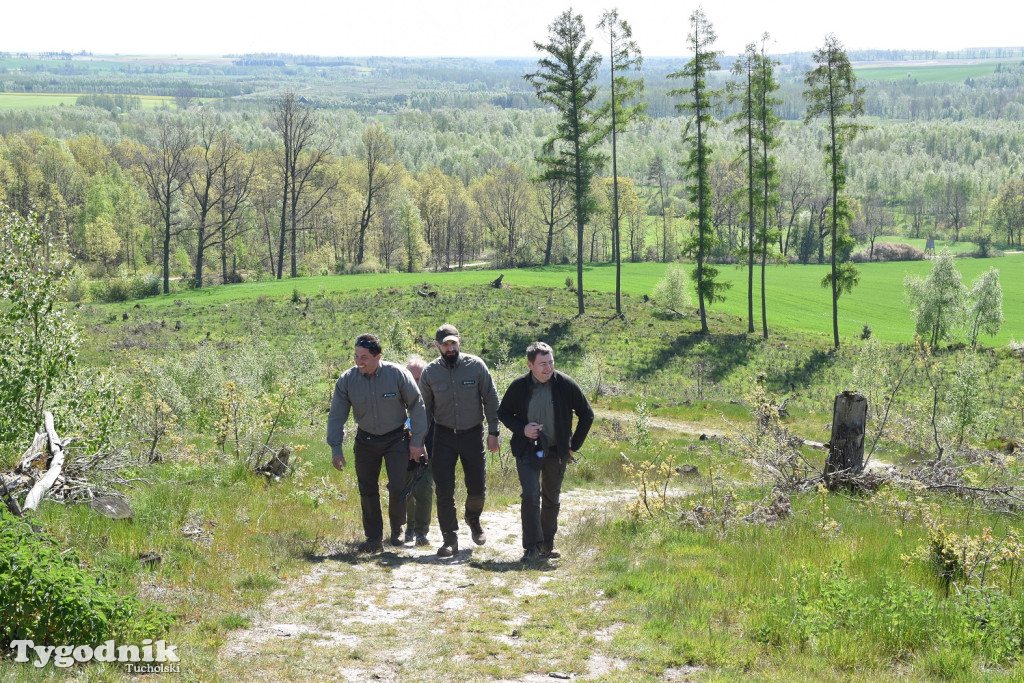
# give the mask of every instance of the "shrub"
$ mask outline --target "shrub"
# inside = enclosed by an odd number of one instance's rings
[[[48,244],[34,217],[23,218],[0,204],[0,461],[27,437],[31,438],[41,421],[43,409],[48,405],[52,394],[67,385],[73,384],[80,333],[63,297],[68,260]]]
[[[153,275],[147,274],[146,275],[128,276],[93,282],[90,288],[91,297],[95,300],[106,302],[119,302],[159,295],[161,291],[161,281]]]
[[[350,272],[354,274],[378,274],[387,272],[387,269],[383,268],[380,264],[372,260],[367,260],[360,264],[352,267]]]
[[[895,261],[910,261],[923,260],[925,256],[924,252],[914,246],[903,243],[877,242],[873,250],[865,249],[854,252],[851,256],[851,260],[857,263],[867,262],[870,254],[871,260],[876,262]]]
[[[688,307],[692,306],[692,296],[689,289],[685,274],[682,268],[674,264],[668,266],[665,275],[656,285],[651,298],[660,306],[679,315],[684,315],[683,310]]]
[[[88,283],[80,270],[76,268],[70,272],[67,278],[64,291],[64,298],[68,301],[74,303],[82,302],[87,299],[89,292]]]
[[[7,644],[14,640],[30,639],[37,645],[97,645],[108,639],[136,641],[157,636],[170,626],[174,618],[159,607],[143,604],[136,597],[118,595],[102,574],[94,575],[82,568],[74,552],[62,552],[50,537],[37,534],[24,522],[12,516],[4,506],[0,506],[0,643]]]

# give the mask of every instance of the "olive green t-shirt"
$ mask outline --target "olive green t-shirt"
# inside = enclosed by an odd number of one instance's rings
[[[549,443],[553,445],[557,443],[557,435],[552,396],[551,381],[541,382],[531,375],[532,381],[532,390],[527,415],[529,421],[543,424],[543,431],[547,438]]]

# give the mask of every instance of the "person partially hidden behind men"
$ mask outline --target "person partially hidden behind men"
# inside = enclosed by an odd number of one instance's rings
[[[409,461],[405,482],[407,521],[405,536],[405,543],[414,542],[416,546],[429,546],[428,534],[433,506],[434,481],[429,463]],[[427,362],[418,354],[412,354],[407,358],[406,367],[414,380],[418,381]],[[423,446],[428,449],[427,458],[433,447],[434,425],[432,420],[428,420],[428,426]]]
[[[336,382],[327,424],[327,443],[331,446],[333,467],[341,471],[347,463],[343,452],[344,426],[351,409],[358,427],[354,443],[355,468],[361,505],[363,528],[366,540],[358,545],[359,552],[374,553],[383,551],[383,522],[378,484],[382,461],[387,469],[389,499],[390,543],[395,546],[402,546],[402,527],[406,518],[405,502],[400,500],[409,460],[417,460],[426,454],[423,444],[427,426],[426,414],[416,382],[403,366],[382,360],[380,340],[373,334],[361,334],[355,339],[354,366],[343,373]],[[412,437],[407,435],[405,424],[408,418]]]
[[[483,423],[485,418],[488,426],[487,449],[492,452],[498,451],[499,425],[497,415],[498,399],[491,375],[485,363],[476,356],[460,352],[461,337],[454,325],[441,325],[435,335],[435,344],[442,355],[423,370],[419,383],[428,418],[433,421],[435,430],[431,456],[436,492],[438,521],[444,542],[437,552],[438,557],[453,557],[458,551],[458,525],[455,504],[455,476],[456,462],[461,459],[466,485],[465,519],[475,543],[482,546],[487,540],[481,521],[481,514],[484,508],[486,483],[486,457],[483,444]]]
[[[521,510],[523,533],[524,563],[561,556],[555,548],[561,488],[567,464],[582,447],[594,420],[594,412],[578,384],[568,376],[554,369],[553,349],[546,343],[538,341],[528,345],[527,352],[528,372],[512,381],[501,400],[498,411],[499,420],[512,432],[511,447],[522,489]],[[577,419],[575,431],[571,423],[574,412]]]

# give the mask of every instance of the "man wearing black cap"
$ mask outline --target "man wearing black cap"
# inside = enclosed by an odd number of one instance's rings
[[[340,471],[346,463],[342,447],[345,434],[344,427],[351,409],[358,427],[354,447],[356,476],[360,495],[363,527],[366,539],[358,548],[360,552],[382,552],[383,523],[378,482],[383,461],[388,474],[390,543],[395,546],[402,546],[402,527],[406,520],[406,504],[401,498],[408,460],[417,460],[425,454],[423,443],[427,428],[426,415],[417,385],[408,371],[403,366],[383,360],[379,338],[371,334],[360,334],[355,343],[354,365],[341,375],[336,382],[327,424],[327,441],[331,448],[333,466]],[[411,437],[407,435],[405,424],[407,418],[410,423]]]
[[[451,557],[458,552],[458,525],[455,504],[455,463],[461,458],[467,492],[465,508],[465,519],[475,543],[482,546],[487,540],[480,520],[485,500],[486,476],[486,458],[483,446],[483,423],[486,418],[488,430],[487,450],[497,452],[499,425],[497,415],[498,399],[491,375],[484,361],[477,356],[461,353],[461,338],[455,326],[446,324],[437,329],[434,343],[442,355],[427,365],[420,376],[419,385],[428,419],[432,420],[435,426],[432,460],[436,491],[438,520],[444,543],[437,551],[438,557]]]

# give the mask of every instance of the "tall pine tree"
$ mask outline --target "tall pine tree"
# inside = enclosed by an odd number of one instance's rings
[[[571,188],[577,236],[577,288],[578,314],[583,315],[585,311],[583,284],[584,232],[588,217],[595,211],[596,203],[591,194],[591,181],[604,158],[597,150],[607,132],[600,122],[599,112],[590,107],[597,94],[596,83],[601,57],[591,51],[593,42],[588,39],[582,17],[567,9],[550,25],[547,43],[535,42],[535,49],[547,55],[539,60],[537,71],[524,76],[535,89],[540,100],[555,107],[559,115],[555,134],[546,141],[540,162],[546,167],[541,179],[564,180]]]
[[[824,163],[831,193],[831,205],[828,211],[829,230],[831,237],[831,272],[822,279],[822,287],[831,287],[834,348],[840,348],[838,324],[838,298],[843,293],[849,293],[859,280],[859,272],[849,258],[854,242],[848,231],[848,224],[852,217],[850,198],[846,193],[847,173],[846,147],[864,126],[855,123],[855,118],[864,113],[863,88],[857,88],[855,76],[843,45],[833,34],[828,34],[823,47],[816,51],[814,57],[817,67],[807,73],[805,82],[808,87],[803,94],[808,103],[805,124],[818,117],[826,117],[827,136],[823,151],[825,155]]]
[[[690,16],[691,30],[687,39],[694,56],[680,71],[669,74],[669,78],[682,78],[688,81],[687,87],[671,90],[669,95],[687,98],[676,106],[678,110],[691,116],[684,133],[684,141],[690,145],[689,153],[684,165],[691,208],[687,215],[696,224],[696,232],[687,244],[687,252],[696,258],[696,268],[690,273],[696,284],[702,333],[707,334],[706,305],[724,299],[724,292],[730,285],[717,279],[719,270],[707,262],[715,243],[711,206],[712,190],[710,181],[711,151],[707,138],[709,129],[714,125],[713,110],[715,103],[721,96],[721,91],[708,89],[707,80],[708,74],[719,69],[718,53],[711,48],[717,36],[702,10],[698,8]]]
[[[641,69],[642,56],[638,46],[632,39],[632,29],[626,21],[619,18],[617,8],[603,13],[598,28],[604,31],[608,42],[610,61],[610,98],[600,112],[609,118],[612,147],[613,209],[612,224],[613,256],[616,266],[616,315],[621,317],[621,242],[619,196],[617,165],[617,134],[632,121],[643,115],[647,105],[643,102],[636,102],[643,94],[644,83],[642,78],[629,78],[628,71]]]

